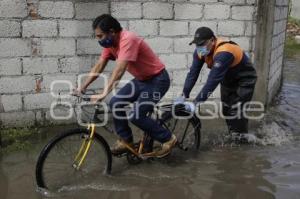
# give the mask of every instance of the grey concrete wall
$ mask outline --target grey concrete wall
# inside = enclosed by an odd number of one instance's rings
[[[289,0],[267,0],[263,1],[258,1],[258,10],[257,21],[260,21],[257,24],[256,47],[255,50],[255,63],[258,74],[258,80],[256,88],[255,99],[260,101],[267,105],[270,103],[279,90],[281,85],[283,60],[284,58],[284,45],[286,34],[286,29],[288,14],[288,10]]]
[[[300,19],[300,1],[298,0],[291,0],[291,14],[290,12],[291,17],[298,19]]]
[[[104,13],[110,13],[121,21],[123,27],[138,34],[144,38],[165,63],[172,79],[171,89],[165,97],[169,99],[176,96],[181,92],[185,76],[191,63],[193,48],[188,45],[193,36],[195,29],[201,26],[207,26],[213,29],[218,36],[225,37],[239,43],[254,60],[256,25],[257,20],[256,13],[258,3],[254,0],[171,0],[167,1],[123,0],[110,1],[80,0],[59,1],[55,0],[46,1],[34,0],[0,0],[0,92],[1,96],[0,105],[0,120],[4,126],[14,126],[54,123],[58,122],[51,119],[49,111],[50,104],[55,100],[50,94],[50,85],[53,80],[69,80],[76,88],[78,74],[88,72],[94,64],[102,49],[92,37],[93,33],[91,26],[92,21],[95,17]],[[207,77],[208,70],[204,69],[201,74],[197,84],[193,91],[192,96],[199,92]],[[211,98],[219,99],[219,88]],[[104,73],[109,73],[113,67],[112,62]],[[96,82],[92,88],[98,88],[102,82]],[[66,85],[61,85],[62,89],[67,90]],[[130,79],[131,75],[127,74],[125,79]],[[277,31],[275,35],[280,35]]]
[[[288,12],[288,0],[277,0],[275,4],[274,21],[273,31],[272,36],[271,55],[269,71],[268,94],[268,102],[271,102],[274,97],[277,93],[281,85],[282,74],[284,54],[284,46],[286,35],[286,31]]]

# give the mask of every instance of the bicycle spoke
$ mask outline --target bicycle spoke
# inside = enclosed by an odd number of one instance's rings
[[[62,186],[71,185],[76,185],[82,183],[85,179],[89,180],[93,180],[95,175],[100,175],[106,171],[108,158],[102,144],[95,139],[91,140],[91,146],[83,163],[79,169],[73,167],[75,158],[78,153],[81,146],[86,136],[84,134],[76,133],[68,136],[56,143],[48,153],[45,161],[43,166],[42,175],[44,182],[47,187],[52,190],[59,190]],[[81,159],[82,154],[78,157]]]

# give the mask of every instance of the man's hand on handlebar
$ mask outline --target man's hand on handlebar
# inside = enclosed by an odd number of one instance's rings
[[[91,95],[90,98],[92,100],[90,100],[92,103],[96,103],[103,100],[107,95],[106,93],[99,93],[101,94]]]
[[[103,93],[97,94],[93,94],[96,93],[92,91],[92,93],[87,93],[89,92],[84,89],[79,88],[75,89],[74,89],[71,95],[78,97],[79,97],[84,101],[89,101],[95,104],[96,103],[104,99],[107,95],[108,94]]]
[[[74,89],[71,95],[76,96],[80,96],[84,94],[85,94],[86,90],[82,88],[76,88],[78,89]]]

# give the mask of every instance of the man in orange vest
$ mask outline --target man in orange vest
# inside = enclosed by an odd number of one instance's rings
[[[223,115],[227,117],[226,121],[231,137],[234,141],[240,140],[240,141],[244,140],[248,132],[248,119],[244,117],[244,115],[239,113],[240,108],[244,107],[245,103],[251,100],[254,90],[257,77],[255,69],[249,58],[241,48],[235,43],[231,41],[225,41],[216,37],[214,33],[210,28],[205,27],[201,27],[196,30],[194,38],[190,45],[195,44],[196,48],[193,54],[193,62],[184,84],[183,93],[181,97],[177,99],[177,103],[189,97],[191,91],[197,80],[202,67],[206,63],[209,69],[211,69],[206,82],[202,89],[193,102],[197,103],[206,101],[209,96],[221,82],[221,99],[223,107]],[[191,104],[187,104],[186,107],[188,111],[194,111],[194,106]]]

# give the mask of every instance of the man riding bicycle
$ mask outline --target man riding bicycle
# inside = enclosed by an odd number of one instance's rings
[[[172,135],[170,131],[164,128],[147,114],[152,111],[156,103],[158,103],[168,90],[170,85],[170,81],[168,73],[165,66],[144,40],[133,33],[123,29],[118,21],[109,14],[103,14],[95,19],[93,23],[93,28],[99,43],[103,48],[100,58],[90,72],[87,79],[81,88],[77,88],[77,93],[84,93],[88,86],[97,78],[97,74],[102,73],[109,60],[116,60],[116,64],[107,85],[105,85],[102,93],[92,96],[91,101],[95,103],[105,98],[115,87],[124,74],[126,70],[134,76],[132,80],[119,90],[115,96],[110,100],[109,105],[112,111],[113,115],[114,128],[120,138],[111,150],[114,155],[125,153],[127,149],[125,145],[133,145],[133,138],[132,131],[128,124],[128,120],[148,134],[154,139],[162,143],[162,148],[157,153],[157,157],[163,157],[169,154],[172,148],[175,144],[177,140],[175,135]],[[133,108],[127,119],[125,110],[123,108],[129,103],[133,103]]]

